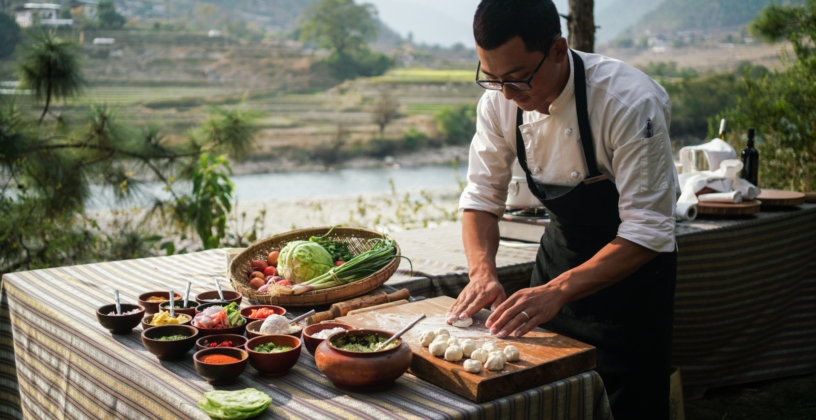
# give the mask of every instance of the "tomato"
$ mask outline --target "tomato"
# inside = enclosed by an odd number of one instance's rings
[[[264,277],[265,276],[274,276],[278,274],[277,270],[274,266],[270,266],[263,270]]]
[[[277,266],[278,262],[279,255],[279,251],[273,251],[269,253],[267,260],[268,264],[272,266]]]
[[[335,266],[339,267],[340,266],[344,265],[345,263],[345,261],[343,261],[339,260],[335,262]]]
[[[252,260],[251,262],[251,266],[253,269],[253,271],[261,271],[261,272],[268,267],[268,266],[267,262],[260,260]]]

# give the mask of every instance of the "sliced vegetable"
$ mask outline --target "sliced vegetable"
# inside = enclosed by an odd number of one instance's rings
[[[272,401],[270,397],[256,389],[249,388],[239,391],[211,391],[203,394],[204,400],[198,402],[198,406],[208,415],[212,418],[216,419],[239,420],[253,417],[258,415],[268,407]]]

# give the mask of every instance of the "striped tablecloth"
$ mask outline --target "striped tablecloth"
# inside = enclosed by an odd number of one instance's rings
[[[113,336],[98,324],[95,315],[96,308],[113,300],[113,290],[118,288],[123,302],[135,302],[138,295],[149,290],[182,289],[187,279],[192,282],[194,292],[212,289],[215,279],[227,288],[223,251],[209,251],[193,254],[86,265],[8,274],[4,276],[0,298],[0,386],[3,392],[0,401],[0,418],[178,418],[203,419],[208,417],[195,406],[202,393],[213,389],[196,374],[190,357],[178,362],[160,362],[142,347],[139,326],[131,334]],[[371,394],[348,393],[334,388],[318,371],[312,357],[304,351],[298,363],[287,375],[277,378],[261,378],[250,366],[235,384],[217,389],[235,390],[251,387],[265,391],[273,400],[272,408],[265,413],[265,418],[374,418],[520,418],[530,416],[551,419],[611,419],[603,383],[595,372],[588,372],[485,404],[475,404],[406,373],[392,388]]]

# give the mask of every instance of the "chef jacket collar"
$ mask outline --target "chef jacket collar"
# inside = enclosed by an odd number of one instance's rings
[[[559,96],[550,104],[549,111],[551,115],[556,115],[564,112],[572,107],[571,103],[572,103],[574,96],[574,64],[572,59],[572,55],[568,51],[567,55],[570,67],[569,78],[564,88]]]

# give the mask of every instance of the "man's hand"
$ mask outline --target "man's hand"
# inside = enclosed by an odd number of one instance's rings
[[[493,312],[488,319],[485,326],[489,328],[491,334],[503,338],[515,331],[515,336],[519,337],[524,335],[539,325],[552,319],[567,302],[559,291],[547,285],[537,287],[521,289],[495,308]]]
[[[459,319],[471,317],[487,305],[491,305],[492,310],[506,300],[506,295],[504,289],[498,281],[494,279],[490,279],[480,280],[472,279],[458,297],[456,301],[449,310],[447,321],[449,324]]]

